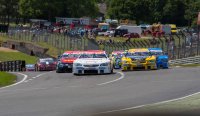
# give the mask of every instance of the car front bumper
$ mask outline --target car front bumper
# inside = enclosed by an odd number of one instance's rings
[[[160,68],[169,68],[169,63],[167,62],[157,62],[157,67]]]
[[[60,72],[72,71],[73,65],[71,64],[63,64],[62,66],[60,65],[57,66],[56,70]]]
[[[122,69],[123,71],[132,70],[142,69],[145,70],[150,70],[157,69],[157,67],[155,63],[132,63],[130,64],[122,64]]]
[[[73,73],[76,74],[106,74],[111,73],[111,69],[107,66],[103,66],[93,67],[85,67],[81,66],[79,67],[73,67]]]

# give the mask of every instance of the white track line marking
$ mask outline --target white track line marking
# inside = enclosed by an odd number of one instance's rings
[[[116,110],[112,110],[98,113],[93,114],[95,115],[103,114],[117,112],[131,110],[140,108],[148,106],[153,106],[162,104],[176,101],[188,98],[189,97],[190,97],[200,94],[200,92],[196,92],[198,93],[195,93],[185,96],[182,97],[169,100],[167,100],[159,102],[148,104],[141,105],[132,107],[125,108]]]
[[[24,76],[22,80],[18,82],[11,85],[5,86],[6,87],[1,87],[0,90],[14,86],[18,85],[18,84],[22,83],[26,80],[28,76],[22,73],[16,73],[21,75]]]
[[[31,77],[34,79],[46,74],[50,72],[46,72],[47,73],[43,73],[38,75],[34,77]],[[49,71],[51,72],[53,71]]]
[[[98,86],[109,84],[120,80],[124,78],[124,73],[120,72],[116,72],[118,73],[122,76],[121,77],[117,79],[110,81],[98,84],[96,85],[100,85]]]

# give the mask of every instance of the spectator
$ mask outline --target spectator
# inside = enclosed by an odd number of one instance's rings
[[[127,38],[126,42],[130,42],[131,36],[132,35],[128,35],[128,40]]]

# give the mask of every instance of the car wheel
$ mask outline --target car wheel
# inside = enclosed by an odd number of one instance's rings
[[[58,70],[56,70],[56,73],[60,73],[60,71]]]
[[[73,75],[78,76],[80,76],[80,74],[73,73]]]

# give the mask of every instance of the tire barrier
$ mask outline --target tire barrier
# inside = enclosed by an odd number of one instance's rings
[[[26,62],[23,60],[15,60],[17,61],[12,61],[0,62],[0,71],[13,72],[18,72],[25,71]]]

